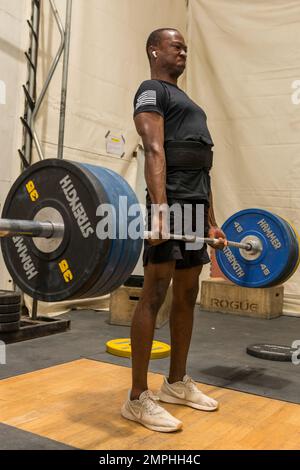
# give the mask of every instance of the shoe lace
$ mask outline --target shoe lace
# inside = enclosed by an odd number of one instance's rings
[[[160,407],[157,403],[159,401],[159,397],[154,395],[153,392],[149,391],[145,394],[142,401],[144,407],[147,412],[147,413],[152,414]]]
[[[186,385],[188,389],[189,390],[193,392],[199,392],[199,390],[197,384],[191,377],[187,376],[185,382]]]

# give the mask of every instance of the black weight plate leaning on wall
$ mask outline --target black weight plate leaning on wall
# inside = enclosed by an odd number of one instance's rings
[[[1,314],[0,317],[0,324],[4,323],[8,323],[17,322],[20,320],[20,313],[10,313],[8,314]]]
[[[21,304],[19,303],[15,303],[17,304],[1,305],[0,306],[0,316],[3,314],[16,313],[20,312],[21,308]]]
[[[20,303],[21,299],[21,295],[16,292],[12,291],[0,290],[0,306],[2,305],[15,304]]]

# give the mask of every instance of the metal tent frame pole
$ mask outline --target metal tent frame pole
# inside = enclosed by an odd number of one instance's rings
[[[51,8],[53,14],[61,36],[61,40],[59,48],[56,54],[52,63],[44,84],[41,91],[36,103],[33,113],[31,123],[31,129],[33,138],[40,161],[45,159],[37,133],[35,129],[35,125],[38,113],[48,88],[58,64],[65,45],[65,34],[61,19],[57,10],[54,0],[49,0]]]
[[[28,72],[26,84],[22,86],[25,96],[24,114],[21,118],[21,121],[24,127],[23,131],[22,148],[18,150],[22,163],[22,167],[26,167],[30,166],[32,157],[32,137],[31,126],[32,114],[35,106],[36,96],[37,67],[38,59],[39,34],[40,24],[41,0],[32,0],[31,5],[31,17],[27,22],[30,32],[28,50],[24,53],[27,61]]]
[[[59,132],[58,145],[57,156],[59,159],[63,159],[64,138],[65,130],[65,118],[66,110],[67,90],[68,82],[69,60],[70,45],[71,29],[72,7],[72,0],[67,0],[66,10],[65,31],[65,42],[63,64],[62,83],[61,94],[60,113]]]
[[[51,65],[43,86],[38,98],[36,99],[37,68],[39,39],[40,13],[42,0],[32,0],[32,11],[31,20],[27,21],[31,32],[30,37],[30,45],[28,50],[25,54],[28,64],[28,79],[26,85],[23,86],[26,101],[24,115],[21,119],[24,128],[22,149],[18,150],[22,163],[25,168],[31,165],[32,159],[32,142],[34,142],[39,159],[44,161],[45,157],[35,127],[37,117],[48,88],[58,64],[63,51],[64,51],[61,94],[59,127],[58,146],[57,154],[58,158],[63,159],[63,154],[66,107],[69,61],[72,9],[72,0],[66,0],[66,11],[65,30],[54,1],[55,0],[49,0],[50,7],[59,31],[61,39],[59,47]],[[32,317],[35,321],[37,317],[37,301],[34,299],[32,309]]]

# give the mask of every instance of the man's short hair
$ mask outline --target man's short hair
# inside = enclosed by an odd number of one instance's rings
[[[149,48],[151,46],[157,46],[160,44],[162,37],[162,33],[165,31],[178,31],[178,30],[173,28],[169,28],[165,27],[167,28],[162,28],[152,31],[149,36],[147,40],[146,47],[146,52],[149,60],[150,62],[151,55],[150,57]]]

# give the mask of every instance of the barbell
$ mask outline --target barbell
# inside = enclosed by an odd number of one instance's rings
[[[5,263],[12,278],[22,291],[36,299],[50,302],[70,299],[105,295],[120,287],[129,277],[137,263],[141,252],[143,239],[153,237],[152,233],[143,231],[143,215],[135,193],[124,179],[113,171],[99,166],[56,159],[47,159],[33,165],[22,173],[12,186],[4,204],[0,226],[1,247]],[[250,287],[266,287],[285,282],[294,272],[299,264],[300,254],[297,232],[288,222],[270,212],[260,209],[248,209],[232,215],[222,226],[228,240],[224,250],[217,250],[218,263],[225,276],[238,285]],[[169,234],[168,238],[190,242],[215,243],[216,239],[186,235]],[[113,208],[114,233],[107,237],[106,228],[107,221],[104,216],[105,207]]]

